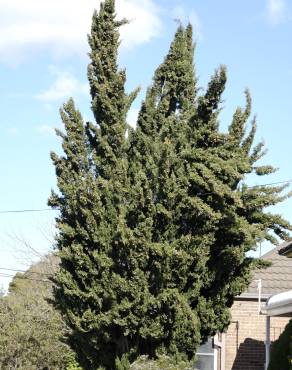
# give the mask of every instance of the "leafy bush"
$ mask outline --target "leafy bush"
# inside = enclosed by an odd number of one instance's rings
[[[52,284],[48,278],[52,274],[58,269],[59,259],[53,255],[48,255],[39,262],[30,267],[24,274],[19,273],[15,276],[10,284],[8,294],[2,298],[0,288],[0,370],[18,369],[25,370],[47,369],[70,370],[82,370],[76,362],[75,355],[65,342],[68,333],[68,329],[62,319],[61,315],[47,302],[52,296]]]
[[[82,369],[79,365],[77,361],[76,360],[75,355],[73,352],[69,354],[68,357],[66,370],[82,370]]]
[[[149,360],[147,356],[142,356],[130,366],[130,370],[150,370],[148,369],[155,370],[194,370],[193,366],[188,362],[182,361],[177,362],[169,357],[164,355],[162,355],[156,360]]]

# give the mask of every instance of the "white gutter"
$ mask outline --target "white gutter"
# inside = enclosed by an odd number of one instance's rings
[[[282,315],[289,314],[292,316],[292,290],[289,291],[274,295],[267,300],[265,308],[266,310],[266,314],[269,316],[278,316]]]

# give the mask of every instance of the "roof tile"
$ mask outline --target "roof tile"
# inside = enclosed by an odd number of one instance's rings
[[[292,290],[292,258],[288,258],[283,255],[279,255],[279,251],[284,248],[292,242],[286,242],[275,248],[263,256],[262,255],[262,259],[272,262],[272,265],[266,268],[267,269],[258,270],[254,273],[254,277],[251,283],[245,293],[249,295],[258,295],[258,280],[262,280],[262,295],[271,295],[279,293],[290,290]]]

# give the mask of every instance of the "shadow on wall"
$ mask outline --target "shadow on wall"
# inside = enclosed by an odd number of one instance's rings
[[[241,343],[238,349],[236,358],[233,365],[232,370],[264,370],[265,356],[265,345],[263,341],[260,341],[248,338],[242,343]]]

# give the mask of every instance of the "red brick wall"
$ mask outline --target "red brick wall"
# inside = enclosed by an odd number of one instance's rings
[[[229,327],[225,337],[226,344],[225,351],[225,370],[264,370],[265,356],[265,341],[266,319],[264,315],[258,315],[258,302],[249,300],[250,301],[236,300],[231,310],[232,316],[232,322]],[[270,333],[272,342],[277,339],[289,320],[289,318],[277,318],[271,317],[271,329]]]

